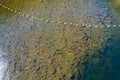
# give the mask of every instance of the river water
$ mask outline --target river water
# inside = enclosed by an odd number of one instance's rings
[[[25,18],[18,14],[13,14],[6,10],[6,14],[0,15],[0,48],[1,46],[0,53],[0,80],[43,80],[70,80],[120,80],[120,63],[119,65],[120,59],[120,44],[119,46],[120,40],[120,29],[118,26],[119,21],[111,14],[112,6],[105,3],[108,0],[75,0],[71,1],[67,0],[61,1],[54,0],[53,2],[43,3],[39,3],[40,5],[36,7],[31,7],[32,9],[22,12],[26,15],[32,15],[40,19],[36,20],[33,19],[32,16],[29,18]],[[88,30],[86,29],[87,27],[78,28],[69,26],[69,22],[81,24],[89,24],[89,23],[93,26],[98,25],[102,25],[106,26],[103,29],[99,28],[95,28],[93,27]],[[50,20],[60,21],[59,25],[54,22],[45,21]],[[113,26],[115,23],[117,27],[112,27],[106,28],[107,25]],[[68,26],[63,25],[64,20]],[[86,38],[85,40],[81,39],[81,36]],[[9,74],[7,70],[10,70],[10,75]],[[45,18],[42,21],[41,18],[41,17]],[[91,38],[89,41],[89,35]]]
[[[0,80],[9,80],[8,68],[7,70],[8,66],[8,63],[6,57],[5,58],[6,53],[4,53],[0,48]]]

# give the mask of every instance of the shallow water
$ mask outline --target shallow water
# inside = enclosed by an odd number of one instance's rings
[[[7,66],[8,68],[8,64],[7,61],[5,57],[5,53],[1,51],[1,48],[0,50],[0,80],[9,80],[9,76]]]
[[[120,55],[120,44],[119,46],[120,38],[120,27],[118,27],[119,20],[112,13],[112,6],[106,3],[106,0],[75,0],[71,1],[67,0],[61,1],[54,0],[54,1],[43,0],[43,2],[37,3],[33,1],[33,5],[27,6],[23,11],[20,6],[17,6],[19,2],[14,5],[7,4],[9,7],[17,9],[18,11],[21,10],[22,14],[10,12],[2,7],[2,11],[6,14],[1,13],[0,20],[0,47],[8,54],[6,55],[9,60],[9,66],[7,63],[6,58],[0,57],[0,66],[0,72],[0,80],[3,79],[5,74],[1,74],[1,73],[6,72],[6,68],[10,70],[10,78],[14,80],[52,80],[90,80],[118,80],[120,79],[119,75],[120,69],[119,59]],[[106,27],[108,25],[113,26],[114,23],[118,25],[115,27]],[[96,25],[100,26],[103,25],[104,27],[95,27]],[[92,27],[89,27],[88,24],[91,24]],[[27,19],[25,15],[29,15]],[[85,24],[87,26],[82,26],[81,25]],[[45,18],[42,21],[41,18]],[[80,26],[76,26],[78,23]],[[1,56],[3,52],[1,50]],[[25,5],[23,4],[20,3],[20,5]],[[38,18],[37,20],[34,18]],[[29,3],[24,2],[27,4]]]

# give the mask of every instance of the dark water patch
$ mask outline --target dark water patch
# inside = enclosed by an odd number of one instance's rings
[[[85,80],[120,80],[120,75],[119,77],[120,71],[120,47],[119,42],[120,44],[120,37],[119,39],[116,33],[114,34],[117,36],[109,38],[108,38],[106,42],[106,46],[103,51],[104,51],[103,54],[104,57],[100,60],[104,60],[104,64],[101,64],[97,69],[97,66],[92,66],[95,68],[93,72],[91,73],[87,74],[89,75],[90,74],[90,79],[86,78]],[[111,45],[111,46],[110,48],[107,44]],[[94,75],[91,75],[92,74]]]
[[[115,41],[113,45],[112,59],[111,59],[112,68],[111,71],[108,73],[108,76],[110,76],[108,77],[109,78],[109,80],[120,80],[120,75],[119,74],[120,74],[120,46],[119,43],[120,43],[120,38],[119,38],[119,35],[117,35],[118,33],[120,33],[120,31],[119,30],[116,30],[116,33],[115,34],[116,34],[116,36],[115,36]],[[116,34],[117,33],[117,34]],[[110,78],[109,77],[110,77]]]
[[[119,76],[120,72],[120,47],[118,51],[117,50],[113,51],[112,50],[111,62],[108,64],[112,64],[112,67],[108,69],[106,69],[105,73],[106,71],[105,77],[104,75],[105,80],[120,80],[120,74]],[[114,46],[115,46],[115,45],[114,44]]]

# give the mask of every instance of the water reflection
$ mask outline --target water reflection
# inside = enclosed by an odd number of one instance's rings
[[[5,57],[6,53],[4,53],[0,48],[0,80],[9,80],[8,67],[8,63]]]

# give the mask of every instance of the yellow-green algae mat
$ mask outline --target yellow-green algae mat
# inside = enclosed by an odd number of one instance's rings
[[[102,68],[100,66],[105,67],[111,67],[111,64],[107,64],[110,62],[108,58],[107,60],[105,59],[110,57],[106,56],[105,58],[103,50],[105,48],[107,39],[111,39],[112,32],[108,29],[105,32],[104,29],[99,28],[97,29],[88,28],[90,29],[85,28],[64,26],[62,25],[49,24],[44,26],[35,28],[34,30],[26,32],[20,31],[19,30],[9,34],[10,36],[11,37],[7,36],[4,38],[6,39],[5,44],[8,45],[8,49],[7,49],[10,54],[10,61],[9,66],[10,64],[10,69],[11,79],[16,80],[74,80],[72,79],[77,80],[79,79],[84,80],[84,79],[89,80],[92,76],[95,80],[96,77],[100,78],[96,80],[102,80],[102,76],[104,76],[105,75],[100,75],[96,76],[91,74],[93,72],[92,71],[96,70],[100,67],[101,69],[97,70],[100,70],[104,72],[105,68]],[[15,9],[19,11],[24,11],[31,8],[31,7],[38,6],[38,1],[40,0],[4,0],[4,2],[0,0],[0,2],[4,3],[7,6],[11,8]],[[1,9],[0,8],[1,12],[0,13],[2,14],[6,13],[7,10]],[[44,5],[44,1],[47,2],[47,0],[42,0]],[[8,43],[12,43],[9,46]],[[107,44],[110,45],[110,44],[111,43]],[[110,54],[105,54],[108,55]]]
[[[4,4],[5,6],[9,7],[18,11],[24,11],[30,9],[32,7],[38,6],[38,3],[44,3],[48,1],[49,0],[0,0],[0,3]]]
[[[0,0],[0,3],[3,4],[5,5],[3,6],[5,6],[12,9],[16,10],[17,12],[21,12],[31,9],[33,7],[39,6],[38,3],[41,3],[43,4],[42,5],[47,2],[49,1],[47,0]],[[6,9],[4,8],[0,8],[0,15],[4,15],[4,14],[8,13],[8,16],[5,16],[9,18],[9,17],[14,16],[15,16],[15,13],[14,15],[12,11],[12,13]],[[40,4],[40,5],[41,5],[41,4]]]
[[[115,17],[116,17],[116,19],[120,21],[120,0],[108,0],[108,2],[107,3],[112,5],[112,12]]]

